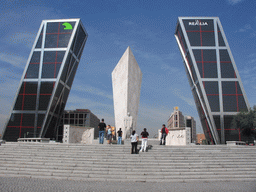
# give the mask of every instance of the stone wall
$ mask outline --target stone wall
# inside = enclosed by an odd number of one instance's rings
[[[191,143],[190,140],[191,136],[190,138],[191,130],[190,128],[176,128],[178,129],[173,129],[169,130],[169,132],[166,138],[166,145],[189,145]]]
[[[68,125],[64,125],[63,136],[63,143],[77,143],[88,144],[92,144],[94,137],[94,128],[88,127],[84,127]]]

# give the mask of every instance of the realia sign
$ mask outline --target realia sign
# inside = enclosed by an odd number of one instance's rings
[[[206,22],[202,22],[198,20],[193,21],[195,22],[189,22],[189,25],[195,26],[199,26],[200,25],[201,26],[205,26],[209,24]]]

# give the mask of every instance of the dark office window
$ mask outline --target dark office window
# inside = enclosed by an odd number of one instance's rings
[[[36,46],[36,48],[41,48],[42,44],[42,40],[44,27],[43,26],[39,36]]]
[[[26,133],[29,132],[31,133],[29,134],[33,134],[34,132],[35,114],[17,113],[11,115],[11,116],[7,126],[5,135],[4,139],[8,140],[9,141],[17,141],[18,138],[23,137],[24,137],[25,132],[26,134],[25,136],[29,135]]]
[[[45,51],[44,54],[43,64],[42,73],[42,78],[57,78],[60,67],[65,53],[65,51]]]
[[[71,56],[73,58],[71,53],[69,53],[66,60],[65,65],[64,65],[61,77],[61,80],[64,82],[66,82],[66,80],[68,73],[69,68],[71,60]]]
[[[191,126],[191,121],[192,120],[188,119],[186,121],[186,127],[191,127],[192,125]]]
[[[35,110],[36,105],[37,89],[37,82],[23,82],[22,86],[21,87],[15,104],[14,109],[15,110]]]
[[[178,36],[181,46],[183,50],[183,51],[185,55],[188,49],[187,46],[184,36],[184,35],[180,26],[181,25],[178,25],[177,30],[176,36],[177,35]]]
[[[222,91],[224,95],[237,95],[235,94],[241,95],[242,93],[240,86],[238,81],[223,81],[222,84]]]
[[[208,101],[210,105],[212,113],[213,112],[219,112],[220,111],[219,102],[219,96],[213,95],[207,95]]]
[[[45,114],[38,114],[37,126],[36,135],[38,138],[40,133],[40,132],[43,125],[44,117],[45,119]]]
[[[236,75],[228,52],[225,48],[224,50],[220,50],[220,56],[221,70],[221,74],[222,78],[236,78]]]
[[[219,93],[218,82],[216,81],[204,81],[203,83],[205,88],[206,94],[209,95],[219,95]]]
[[[189,20],[185,19],[184,21],[183,19],[184,24],[191,46],[215,46],[214,25],[213,20],[209,20],[203,19],[200,20],[190,19]]]
[[[217,26],[218,34],[218,38],[219,46],[225,46],[225,43],[222,35],[218,25]]]
[[[78,65],[78,62],[75,62],[71,72],[70,73],[69,78],[67,82],[67,84],[70,88],[71,87],[75,76]]]
[[[223,108],[224,112],[234,112],[239,111],[239,101],[238,97],[243,95],[242,94],[238,81],[231,81],[229,82],[222,82],[222,86],[223,100]]]
[[[192,77],[195,83],[198,79],[195,71],[195,70],[194,66],[192,62],[190,54],[188,52],[187,57],[187,61],[189,65],[190,72],[192,73]]]
[[[39,100],[39,110],[45,110],[49,107],[48,106],[52,93],[52,91],[54,87],[55,83],[53,82],[42,82],[41,85]]]
[[[26,79],[31,78],[38,78],[39,67],[40,63],[40,58],[41,52],[39,51],[34,51],[29,64],[25,77]]]
[[[221,138],[221,131],[220,120],[220,116],[218,115],[213,115],[213,117],[215,124],[218,134],[219,138]]]
[[[210,81],[207,81],[203,82],[205,89],[209,104],[210,104],[211,110],[213,112],[218,112],[220,111],[219,102],[219,96],[218,83],[217,81],[213,81],[209,82]]]
[[[216,55],[216,51],[214,50],[210,50],[195,49],[193,50],[193,54],[194,54],[198,69],[200,73],[201,78],[217,78],[217,66]]]
[[[228,141],[239,141],[239,130],[232,126],[232,124],[233,116],[231,116],[225,115],[224,118],[224,124],[225,136],[225,140]]]
[[[47,23],[46,35],[45,44],[45,48],[56,48],[67,47],[73,30],[75,23],[76,22],[70,22],[68,23],[72,26],[71,28],[73,29],[64,29],[67,28],[63,25],[64,23],[62,22],[51,22]]]
[[[78,31],[77,30],[78,35],[75,43],[74,52],[76,56],[77,56],[79,52],[81,49],[82,45],[84,42],[86,37],[86,33],[85,32],[81,26],[80,24]]]

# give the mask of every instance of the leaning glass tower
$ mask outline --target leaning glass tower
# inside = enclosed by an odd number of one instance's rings
[[[225,144],[226,141],[237,141],[243,139],[240,130],[232,127],[231,122],[234,115],[241,111],[248,111],[249,105],[235,62],[223,30],[222,26],[218,17],[179,17],[178,20],[175,32],[175,36],[182,56],[189,81],[204,132],[207,140],[214,144]]]
[[[20,83],[14,102],[11,113],[5,128],[3,136],[3,139],[7,141],[17,141],[18,138],[25,137],[35,137],[56,138],[58,126],[62,114],[74,79],[75,75],[88,35],[81,22],[80,19],[63,19],[59,20],[43,20],[40,27],[30,54],[23,74]]]

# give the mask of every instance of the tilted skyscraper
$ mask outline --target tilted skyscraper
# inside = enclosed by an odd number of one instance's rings
[[[23,137],[37,137],[56,138],[58,125],[66,103],[75,75],[83,50],[88,35],[79,19],[63,19],[59,20],[43,20],[40,27],[33,46],[20,82],[19,88],[13,105],[12,110],[5,129],[3,137],[6,141],[17,141],[18,138]]]
[[[248,111],[249,105],[242,83],[226,38],[221,24],[218,17],[179,17],[175,32],[175,36],[182,56],[189,81],[202,125],[207,140],[215,144],[223,144],[227,141],[234,140],[241,140],[241,135],[240,130],[231,126],[231,122],[234,115],[243,110]]]
[[[134,56],[129,46],[128,47],[116,66],[113,71],[112,74],[113,96],[114,104],[115,122],[116,130],[119,130],[121,127],[123,131],[123,140],[127,136],[124,130],[125,126],[124,118],[127,117],[128,112],[132,117],[133,125],[133,129],[136,129],[137,120],[139,103],[142,78],[142,73]]]

